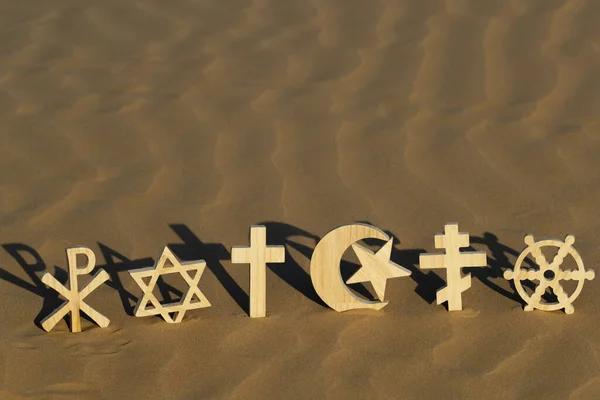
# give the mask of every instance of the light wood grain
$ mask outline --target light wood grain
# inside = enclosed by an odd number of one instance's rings
[[[572,235],[567,235],[564,241],[553,239],[547,239],[536,242],[532,235],[527,235],[524,241],[527,246],[520,254],[517,260],[513,271],[508,270],[504,272],[505,279],[513,280],[517,291],[521,297],[527,304],[524,309],[529,312],[535,309],[546,311],[552,311],[562,309],[568,314],[572,314],[574,310],[573,302],[581,294],[585,280],[594,280],[595,274],[593,270],[585,270],[582,258],[573,246],[576,238]],[[571,295],[568,296],[560,282],[562,280],[577,280],[577,286]],[[572,270],[562,270],[560,267],[569,254],[575,261],[578,269]],[[556,247],[558,251],[550,263],[541,249],[546,247]],[[522,282],[526,280],[539,283],[531,296],[525,289]],[[550,289],[556,295],[558,302],[545,302],[542,297]],[[534,259],[539,269],[525,268],[523,264],[525,259],[530,256]]]
[[[206,266],[205,260],[184,262],[180,262],[173,254],[169,248],[165,246],[158,255],[157,262],[151,267],[130,271],[131,275],[143,292],[143,296],[137,304],[134,310],[135,317],[142,317],[156,315],[160,314],[167,323],[179,323],[183,320],[185,313],[189,310],[210,307],[210,303],[198,287],[199,281]],[[173,273],[179,273],[188,285],[188,287],[179,301],[166,304],[162,304],[152,292],[155,287],[160,276]],[[147,282],[143,282],[145,278],[150,278]]]
[[[376,293],[379,300],[383,301],[385,297],[385,292],[387,280],[393,278],[410,276],[411,271],[391,261],[391,253],[393,245],[393,239],[390,239],[386,244],[379,249],[376,253],[356,243],[351,245],[361,264],[361,268],[351,277],[347,280],[347,284],[367,282],[371,283]]]
[[[250,227],[250,247],[236,246],[232,247],[231,254],[231,262],[234,264],[250,264],[250,308],[249,313],[251,318],[258,318],[266,316],[266,263],[281,263],[285,262],[285,246],[267,246],[266,241],[266,227],[256,225]]]
[[[92,250],[86,247],[77,246],[66,249],[69,274],[69,290],[49,273],[45,273],[42,277],[42,282],[56,291],[68,300],[55,310],[42,321],[42,326],[44,330],[49,331],[53,329],[59,321],[63,319],[67,314],[71,313],[71,332],[81,332],[81,322],[80,311],[84,312],[95,322],[102,327],[106,327],[111,323],[109,319],[85,303],[84,299],[107,280],[109,279],[109,275],[103,270],[99,270],[93,277],[90,283],[80,291],[78,285],[78,276],[89,274],[94,268],[96,261],[96,257]],[[77,267],[77,255],[84,255],[87,261],[84,267]]]
[[[340,269],[340,263],[345,251],[357,241],[369,238],[378,239],[389,241],[391,239],[384,232],[372,226],[365,224],[352,224],[341,226],[331,231],[323,237],[314,250],[310,265],[311,279],[316,292],[328,306],[339,312],[355,309],[373,309],[378,310],[389,304],[385,301],[371,301],[361,298],[352,292],[350,288],[343,281]],[[361,282],[375,280],[377,286],[376,291],[382,300],[385,287],[385,280],[389,276],[391,264],[381,266],[381,256],[386,256],[386,248],[379,256],[360,246],[358,251],[363,260],[369,259],[357,273],[350,279],[354,282]],[[391,252],[391,245],[388,241],[389,250]],[[377,268],[372,267],[377,264]]]
[[[487,264],[487,258],[485,252],[461,252],[459,248],[464,248],[469,246],[469,234],[459,232],[457,223],[450,223],[445,225],[445,230],[444,234],[436,234],[434,239],[435,247],[439,249],[445,249],[445,253],[428,253],[420,255],[420,269],[446,269],[447,279],[447,285],[443,288],[437,291],[437,305],[448,302],[448,310],[453,311],[462,310],[462,293],[471,287],[471,278],[470,273],[462,277],[461,268],[466,267],[485,267]]]

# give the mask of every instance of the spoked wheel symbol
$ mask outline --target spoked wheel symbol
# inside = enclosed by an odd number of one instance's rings
[[[581,293],[585,280],[592,280],[595,275],[593,270],[585,270],[583,262],[579,254],[572,246],[575,241],[574,236],[568,235],[563,242],[559,240],[543,240],[536,242],[532,235],[527,235],[524,240],[527,247],[522,251],[517,260],[513,271],[504,271],[504,278],[513,280],[517,291],[522,298],[526,302],[525,311],[531,311],[535,309],[546,311],[552,311],[564,308],[566,314],[570,314],[574,312],[573,302]],[[573,258],[577,266],[575,270],[564,270],[560,268],[568,254]],[[577,286],[571,295],[567,294],[561,284],[562,280],[567,281],[572,280],[577,282]],[[556,247],[558,251],[552,261],[548,262],[542,250],[547,247]],[[525,268],[522,263],[530,254],[541,269]],[[523,285],[523,281],[539,282],[533,293],[529,295]],[[558,301],[554,302],[547,302],[541,297],[551,288]]]

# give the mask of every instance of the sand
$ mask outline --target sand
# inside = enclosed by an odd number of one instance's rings
[[[600,394],[600,306],[598,280],[587,282],[571,316],[560,312],[524,312],[512,286],[501,276],[503,268],[512,268],[527,233],[561,239],[571,232],[587,267],[600,270],[600,122],[600,2],[592,0],[555,1],[314,1],[4,0],[0,2],[0,299],[0,399],[335,399],[339,398],[464,399],[597,399]],[[386,298],[391,303],[380,312],[356,311],[339,314],[321,305],[307,275],[314,243],[335,226],[364,220],[396,236],[392,260],[412,270],[412,277],[389,280]],[[206,259],[209,265],[199,285],[213,307],[188,312],[182,324],[168,324],[156,317],[135,318],[131,311],[141,292],[126,270],[151,265],[167,243],[182,260]],[[105,330],[84,319],[82,334],[70,334],[64,321],[48,334],[38,324],[58,302],[39,280],[45,270],[64,279],[66,246],[89,245],[112,280],[88,297],[89,303],[112,320]],[[446,272],[418,270],[418,253],[435,251],[432,238],[449,221],[471,234],[473,248],[488,252],[489,268],[473,271],[473,287],[463,294],[464,311],[451,313],[435,303],[435,290],[443,284]],[[248,318],[248,266],[229,263],[231,245],[247,245],[249,225],[266,222],[270,244],[285,244],[289,262],[268,269],[267,319]],[[164,295],[175,298],[186,288],[175,279]],[[344,268],[356,267],[349,258]]]

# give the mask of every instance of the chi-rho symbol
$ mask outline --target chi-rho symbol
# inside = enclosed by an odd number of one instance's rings
[[[41,324],[44,330],[48,332],[53,329],[60,320],[71,312],[71,332],[81,332],[81,322],[80,311],[82,311],[101,327],[106,327],[111,323],[109,319],[85,303],[84,299],[107,280],[109,279],[108,273],[102,269],[98,271],[89,284],[80,291],[78,285],[78,276],[88,274],[94,269],[96,260],[95,255],[91,249],[84,247],[71,247],[66,249],[69,272],[69,290],[49,273],[45,273],[42,277],[42,282],[55,290],[68,300],[43,320]],[[87,264],[81,268],[77,267],[77,255],[84,255],[87,259]]]

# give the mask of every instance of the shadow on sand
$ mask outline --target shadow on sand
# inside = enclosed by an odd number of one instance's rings
[[[524,306],[526,304],[517,293],[513,281],[508,281],[512,291],[506,290],[493,281],[497,279],[504,281],[504,271],[514,269],[514,262],[518,257],[521,251],[512,248],[500,242],[498,238],[495,234],[488,232],[484,232],[483,237],[471,236],[470,240],[472,244],[481,244],[488,248],[488,256],[487,258],[488,268],[464,268],[464,271],[471,274],[485,285],[499,294]],[[528,257],[524,261],[528,268],[539,269],[538,265]],[[535,290],[536,285],[532,282],[528,281],[522,281],[522,285],[528,289]],[[542,297],[547,301],[552,301],[552,294],[548,293]]]
[[[22,243],[7,243],[2,245],[2,248],[13,257],[29,278],[31,283],[3,269],[0,269],[0,278],[39,296],[43,299],[43,303],[42,308],[34,320],[35,325],[42,329],[41,323],[50,313],[61,305],[65,301],[59,297],[57,292],[49,288],[42,282],[41,278],[48,268],[38,252],[32,247]],[[66,270],[55,266],[53,274],[60,283],[65,284],[68,279],[68,274]],[[65,319],[70,326],[70,319],[68,315]],[[85,318],[89,321],[91,319]]]

